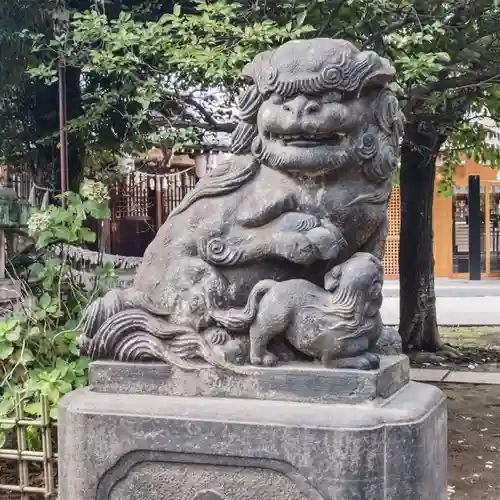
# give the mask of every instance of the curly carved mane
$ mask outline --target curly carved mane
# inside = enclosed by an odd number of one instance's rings
[[[328,316],[334,316],[342,320],[335,324],[335,330],[345,333],[338,340],[359,337],[372,330],[377,320],[376,318],[366,318],[358,309],[359,303],[364,303],[366,299],[364,295],[374,278],[383,279],[383,266],[379,259],[370,254],[360,253],[354,255],[347,264],[356,264],[355,273],[359,279],[352,279],[346,267],[346,263],[338,265],[330,271],[331,284],[330,289],[332,293],[330,303],[327,307],[320,305],[312,305],[305,307],[318,310]],[[344,273],[348,274],[349,279],[343,281],[342,277]]]
[[[279,167],[280,159],[261,148],[257,126],[257,116],[261,105],[273,92],[287,99],[297,94],[317,95],[330,90],[338,90],[353,99],[365,99],[369,108],[365,118],[366,126],[362,133],[360,143],[354,155],[357,162],[362,164],[362,172],[371,183],[380,184],[390,179],[397,165],[396,153],[403,130],[404,118],[399,108],[398,100],[388,85],[394,74],[394,68],[387,60],[370,51],[359,52],[351,43],[342,40],[320,39],[300,42],[306,54],[309,46],[322,62],[315,70],[311,65],[306,72],[307,62],[296,60],[301,57],[296,51],[299,47],[290,42],[276,50],[259,54],[242,72],[248,87],[240,94],[239,109],[239,122],[232,136],[232,152],[237,155],[251,153],[261,161],[272,167]]]

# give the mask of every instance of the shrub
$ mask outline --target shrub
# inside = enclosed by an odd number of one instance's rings
[[[90,287],[68,260],[63,249],[54,253],[56,245],[81,245],[95,241],[96,235],[83,224],[90,217],[100,220],[109,218],[106,188],[100,183],[88,181],[82,185],[80,193],[65,193],[60,196],[60,205],[51,205],[44,211],[32,213],[27,226],[39,249],[40,260],[30,266],[26,287],[26,293],[19,312],[14,312],[0,321],[0,392],[3,396],[0,405],[0,418],[10,416],[14,409],[16,394],[21,395],[26,413],[36,417],[41,415],[40,395],[46,395],[49,401],[51,418],[56,420],[59,400],[64,394],[87,384],[87,359],[80,356],[77,344],[79,321],[83,310],[92,299],[103,293],[115,277],[113,265],[99,266],[94,270],[95,278]],[[0,447],[4,445],[10,429],[4,425],[0,432]],[[35,440],[36,433],[32,431],[30,437]]]

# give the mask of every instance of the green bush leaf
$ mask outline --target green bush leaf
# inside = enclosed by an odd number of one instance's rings
[[[299,13],[296,19],[297,25],[299,27],[303,25],[307,15],[307,9],[304,9],[303,11]]]
[[[47,309],[50,305],[52,301],[51,297],[50,296],[48,293],[44,293],[40,298],[38,304],[42,309]]]
[[[96,234],[89,229],[85,227],[82,227],[79,231],[79,237],[85,242],[94,243],[96,240]]]
[[[18,341],[20,338],[21,333],[21,329],[20,327],[8,332],[7,332],[5,336],[8,341],[14,342]]]
[[[12,344],[4,342],[0,342],[0,358],[1,360],[5,360],[11,356],[14,351],[14,347]]]
[[[41,415],[42,411],[42,409],[41,402],[31,402],[33,403],[26,404],[24,408],[24,411],[30,415]]]
[[[62,226],[60,227],[55,228],[54,233],[55,237],[58,239],[63,240],[67,242],[74,242],[76,238],[74,234],[71,230],[71,229],[67,227]]]
[[[35,337],[39,335],[40,335],[40,329],[38,326],[34,326],[30,328],[27,333],[28,337]]]
[[[58,380],[55,385],[57,389],[61,394],[65,394],[71,391],[72,389],[72,385],[68,382],[64,380]]]
[[[37,263],[32,264],[29,268],[31,275],[34,279],[40,279],[44,276],[46,269],[46,267],[42,264],[37,262]]]
[[[22,351],[20,358],[24,363],[28,363],[34,361],[35,358],[31,350],[27,348],[24,348]]]

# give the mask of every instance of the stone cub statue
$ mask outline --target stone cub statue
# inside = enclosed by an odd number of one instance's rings
[[[324,277],[325,290],[304,279],[294,279],[282,282],[271,280],[262,280],[254,286],[243,309],[213,310],[210,315],[216,322],[232,331],[248,330],[250,339],[250,360],[252,364],[270,366],[277,363],[277,358],[268,348],[269,342],[282,335],[296,349],[316,359],[321,359],[326,366],[344,368],[371,369],[379,367],[379,357],[372,352],[383,328],[380,312],[382,301],[383,268],[379,259],[369,253],[359,252],[345,262],[332,268]]]

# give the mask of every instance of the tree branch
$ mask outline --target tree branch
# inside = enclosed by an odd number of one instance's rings
[[[317,34],[318,37],[321,37],[326,27],[330,25],[330,23],[334,16],[336,16],[344,4],[347,0],[338,0],[337,4],[330,12],[328,16],[322,26],[319,30]]]
[[[500,83],[500,71],[498,68],[494,68],[493,70],[485,74],[473,73],[452,78],[444,79],[428,87],[430,91],[440,91],[454,89],[458,90],[463,89],[480,86],[486,84],[491,84]]]
[[[430,92],[436,92],[454,89],[459,90],[463,90],[472,88],[492,85],[500,82],[500,73],[498,68],[495,68],[487,73],[472,73],[452,78],[444,79],[430,85],[417,87],[410,91],[408,100],[403,109],[403,113],[407,117],[411,114],[415,105]],[[440,72],[443,74],[449,69],[447,67]]]
[[[190,105],[196,109],[203,117],[207,122],[215,128],[220,129],[221,125],[224,129],[224,124],[220,123],[215,120],[210,112],[204,108],[204,106],[193,98],[189,97],[182,100],[187,104]]]
[[[166,126],[176,128],[196,128],[216,132],[224,132],[229,133],[233,132],[237,125],[237,123],[231,122],[215,122],[215,125],[208,123],[204,123],[196,121],[186,121],[178,120],[172,121],[165,118],[156,118],[151,120],[151,124],[158,127],[162,126]]]

